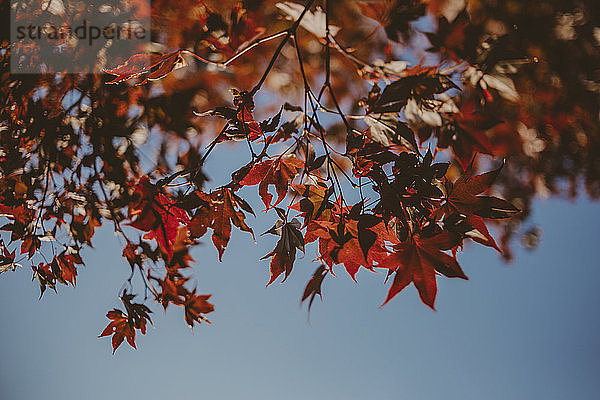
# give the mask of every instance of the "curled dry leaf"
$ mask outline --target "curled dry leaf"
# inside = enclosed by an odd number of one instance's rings
[[[188,65],[182,55],[182,49],[171,53],[163,54],[136,54],[132,56],[123,64],[111,69],[104,69],[103,72],[116,76],[107,84],[114,84],[123,82],[133,78],[144,78],[138,84],[144,84],[150,81],[161,79],[174,70]]]
[[[314,300],[317,294],[322,300],[322,283],[325,277],[329,271],[326,269],[325,265],[321,265],[314,271],[313,275],[309,281],[308,281],[301,298],[301,302],[303,302],[309,298],[308,311],[310,312],[311,307]]]

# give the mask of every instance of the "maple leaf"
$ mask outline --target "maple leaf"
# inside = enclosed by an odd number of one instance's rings
[[[21,254],[27,253],[30,260],[36,252],[41,246],[41,241],[37,235],[27,235],[23,240],[21,246]]]
[[[233,96],[233,102],[237,109],[237,115],[236,113],[237,120],[243,124],[243,130],[244,136],[247,136],[250,141],[253,141],[260,137],[263,133],[260,125],[255,121],[253,116],[254,102],[251,95],[246,91],[239,92],[235,89],[231,89]]]
[[[33,271],[33,279],[37,279],[40,286],[40,295],[39,299],[41,299],[47,287],[49,287],[56,291],[55,284],[56,286],[56,279],[51,268],[50,264],[39,263],[37,267],[33,265],[31,267]]]
[[[317,121],[316,121],[303,112],[303,108],[289,104],[290,103],[285,103],[282,110],[293,112],[296,116],[285,122],[278,128],[276,133],[270,138],[270,142],[274,143],[287,140],[291,138],[293,134],[298,133],[301,126],[303,126],[305,118],[309,119],[317,125]]]
[[[259,124],[254,120],[253,111],[255,107],[252,95],[247,91],[239,91],[235,89],[230,90],[233,96],[233,103],[237,108],[225,107],[218,107],[204,113],[194,113],[199,116],[211,115],[227,119],[227,124],[222,133],[218,138],[218,142],[247,140],[253,141],[264,135],[264,132],[268,132],[273,130],[272,124],[278,125],[281,112],[275,116],[272,120],[264,121]]]
[[[170,303],[179,306],[184,306],[188,297],[191,293],[184,285],[191,279],[182,274],[180,270],[189,267],[187,263],[194,260],[189,255],[188,249],[186,247],[185,250],[176,251],[172,261],[166,265],[166,274],[164,278],[159,278],[152,276],[149,272],[148,278],[157,281],[161,290],[155,293],[156,300],[160,302],[164,309],[166,310]],[[189,228],[181,226],[179,232],[187,232]]]
[[[377,165],[383,165],[396,160],[397,155],[393,153],[385,146],[380,142],[373,139],[365,134],[360,135],[356,134],[348,134],[346,138],[346,153],[356,158],[355,160],[352,171],[355,176],[369,176]]]
[[[135,330],[129,322],[127,317],[121,310],[113,309],[106,314],[106,317],[111,320],[111,321],[98,337],[103,337],[113,335],[112,339],[113,355],[116,350],[122,343],[125,338],[132,347],[136,348],[135,341]]]
[[[302,303],[307,299],[309,299],[308,308],[309,313],[311,308],[314,300],[317,294],[322,300],[322,294],[321,289],[322,283],[325,277],[329,271],[326,269],[325,265],[320,265],[315,271],[305,287],[301,300]]]
[[[245,214],[236,208],[250,207],[243,200],[233,194],[231,190],[227,188],[223,188],[210,194],[199,192],[195,192],[205,204],[198,208],[195,214],[188,225],[192,237],[201,237],[206,233],[208,228],[213,229],[212,239],[213,243],[218,251],[220,261],[229,241],[231,233],[231,223],[243,231],[251,233],[254,239],[254,234],[251,228],[245,223]]]
[[[183,50],[178,50],[173,52],[165,54],[158,54],[154,53],[148,54],[137,54],[133,55],[123,64],[111,69],[103,69],[104,72],[116,76],[107,84],[113,84],[120,83],[133,78],[141,77],[145,78],[138,85],[147,83],[152,80],[157,80],[164,77],[175,69],[188,65],[182,55]]]
[[[466,219],[467,224],[468,224],[473,228],[466,232],[465,231],[466,236],[477,242],[486,246],[491,247],[498,251],[500,254],[502,251],[498,246],[486,227],[484,220],[480,217],[476,215],[469,215]]]
[[[74,214],[70,225],[69,226],[71,232],[78,242],[84,243],[92,247],[91,239],[95,233],[95,228],[101,226],[101,222],[97,219],[92,216],[88,216],[86,221],[86,215]]]
[[[185,319],[190,328],[193,328],[195,322],[199,322],[204,321],[210,324],[210,322],[201,314],[206,314],[214,311],[214,305],[207,301],[212,295],[196,295],[196,291],[194,288],[194,291],[190,292],[186,297],[184,304],[185,310]]]
[[[213,217],[211,227],[213,230],[212,240],[219,253],[219,260],[222,261],[222,255],[229,241],[231,232],[231,223],[243,231],[251,233],[254,239],[254,235],[252,230],[245,222],[245,217],[242,211],[235,210],[234,201],[229,190],[225,190],[223,193],[223,198],[222,203],[217,203],[216,212]]]
[[[122,253],[122,256],[126,258],[133,272],[135,265],[142,266],[142,259],[141,255],[136,252],[139,246],[129,241],[128,240],[127,244]]]
[[[283,106],[278,113],[276,115],[269,119],[260,122],[260,128],[263,133],[267,133],[274,132],[278,128],[283,110]]]
[[[303,197],[299,202],[292,205],[288,208],[301,212],[304,219],[304,226],[314,219],[319,219],[323,214],[326,220],[329,215],[329,211],[334,205],[329,199],[334,191],[333,186],[329,187],[321,180],[318,180],[316,184],[292,185],[292,188]]]
[[[229,19],[230,23],[229,25],[224,21],[221,15],[210,12],[206,20],[211,20],[211,25],[216,25],[221,29],[211,30],[213,35],[205,40],[213,47],[221,52],[231,55],[244,49],[265,32],[265,28],[257,26],[254,20],[250,18],[246,10],[241,3],[234,5],[231,11]],[[212,36],[222,31],[227,28],[227,32],[218,37]]]
[[[151,312],[145,305],[131,302],[135,295],[129,294],[124,290],[121,300],[126,309],[127,313],[115,308],[107,313],[106,316],[111,321],[101,333],[98,338],[112,335],[112,340],[113,354],[126,338],[129,345],[137,349],[135,342],[136,329],[141,331],[142,335],[146,333],[146,321],[152,322],[149,316]]]
[[[9,270],[15,270],[16,266],[21,266],[18,264],[16,264],[14,260],[16,255],[16,249],[10,252],[2,240],[0,238],[0,247],[1,251],[0,258],[0,274]]]
[[[304,162],[293,155],[288,155],[269,160],[264,161],[254,164],[246,176],[238,182],[245,186],[259,185],[259,194],[267,209],[280,203],[284,198],[287,193],[289,183],[296,175],[299,169],[304,166]],[[275,186],[277,197],[275,203],[271,205],[273,195],[268,192],[268,185]]]
[[[134,187],[134,191],[132,197],[128,210],[129,218],[133,220],[129,225],[140,230],[148,232],[143,238],[156,240],[161,250],[171,259],[173,252],[173,246],[176,240],[178,228],[180,224],[186,224],[190,221],[186,211],[176,206],[176,202],[157,190],[156,186],[151,183],[148,176],[144,175]]]
[[[382,219],[371,214],[363,214],[358,217],[357,228],[357,238],[362,252],[366,260],[368,257],[368,253],[369,249],[373,246],[377,239],[377,233],[376,233],[369,229],[374,227],[380,223]]]
[[[22,205],[15,207],[10,207],[0,203],[0,216],[5,216],[15,220],[24,225],[28,225],[33,219],[35,214],[34,210],[24,205]]]
[[[190,279],[181,275],[177,269],[177,268],[167,268],[167,276],[163,279],[156,279],[161,287],[162,291],[158,296],[158,299],[161,303],[165,311],[170,303],[181,306],[185,303],[185,299],[189,292],[183,285]]]
[[[395,270],[395,276],[386,298],[382,306],[386,304],[401,291],[412,282],[418,290],[421,299],[425,304],[434,309],[437,287],[435,275],[436,271],[448,277],[458,277],[464,279],[468,279],[454,257],[442,252],[459,246],[461,240],[459,235],[453,232],[443,231],[431,237],[423,237],[419,234],[415,234],[406,241],[398,244],[394,247],[395,252],[389,255],[379,266]]]
[[[135,296],[134,294],[131,294],[124,290],[120,298],[126,310],[129,317],[132,321],[134,325],[137,329],[141,329],[144,331],[141,333],[145,333],[145,327],[142,326],[146,320],[152,322],[148,314],[152,312],[148,307],[143,304],[131,302]]]
[[[480,194],[489,189],[498,176],[503,166],[503,164],[497,169],[472,177],[473,164],[471,164],[465,173],[453,183],[447,182],[447,195],[445,204],[433,212],[434,217],[438,219],[444,215],[448,216],[459,215],[456,221],[452,221],[452,225],[458,225],[462,219],[467,224],[467,228],[462,229],[463,233],[475,241],[502,252],[489,232],[483,219],[502,219],[511,217],[521,211],[507,201],[493,196],[480,196]]]
[[[479,195],[488,189],[496,179],[504,165],[502,165],[497,169],[476,176],[472,176],[472,164],[466,172],[453,183],[448,191],[445,208],[443,210],[449,214],[453,209],[468,216],[473,215],[488,219],[501,219],[508,218],[520,212],[521,211],[507,201],[493,196],[481,196]]]
[[[385,247],[385,241],[393,243],[398,241],[382,222],[368,228],[361,226],[361,230],[366,229],[375,234],[376,240],[369,243],[369,234],[365,232],[361,234],[362,246],[358,238],[358,220],[351,220],[344,222],[315,220],[308,224],[305,241],[309,243],[319,239],[319,251],[321,260],[331,268],[335,264],[342,264],[350,276],[356,282],[356,274],[361,266],[372,271],[375,263],[380,263],[388,253]]]
[[[55,275],[58,281],[64,284],[69,283],[74,287],[76,283],[77,270],[74,264],[84,264],[80,257],[75,255],[69,254],[65,251],[53,259],[53,261],[51,265],[53,268],[57,268]]]
[[[429,150],[421,160],[416,154],[404,152],[397,157],[392,169],[394,179],[391,183],[380,166],[373,167],[372,180],[378,185],[374,188],[380,195],[380,200],[373,210],[382,215],[385,221],[389,221],[392,215],[404,223],[407,219],[406,208],[415,209],[426,214],[435,206],[439,205],[439,199],[444,195],[439,187],[443,187],[440,179],[444,176],[449,165],[448,163],[432,163],[433,157]]]
[[[40,287],[40,299],[41,299],[47,287],[49,287],[56,291],[56,282],[66,285],[69,283],[74,287],[76,283],[77,270],[75,264],[83,265],[83,261],[78,253],[70,247],[69,248],[53,258],[51,262],[45,264],[40,262],[37,267],[32,265],[33,274],[33,278],[38,280]]]
[[[270,230],[264,233],[274,234],[281,236],[274,250],[261,258],[264,259],[271,257],[270,268],[270,279],[267,286],[274,282],[282,273],[285,273],[283,281],[285,281],[290,274],[292,270],[296,255],[296,248],[304,253],[304,239],[302,234],[299,229],[300,227],[300,222],[294,218],[289,222],[284,222],[285,214],[282,209],[276,209],[283,220],[278,220],[274,226]]]

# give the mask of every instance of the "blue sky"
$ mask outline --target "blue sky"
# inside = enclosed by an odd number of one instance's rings
[[[123,344],[113,357],[109,339],[96,339],[106,324],[105,312],[118,305],[118,292],[129,273],[129,267],[120,256],[121,250],[108,225],[94,236],[95,249],[85,252],[87,265],[79,269],[77,288],[60,286],[58,295],[50,291],[38,302],[39,289],[27,269],[0,275],[0,398],[5,400],[138,398],[157,399],[176,397],[207,399],[341,399],[504,399],[597,399],[600,388],[600,316],[596,309],[600,301],[598,262],[593,250],[598,244],[600,205],[583,199],[573,202],[554,199],[535,203],[532,221],[541,223],[544,231],[540,246],[533,252],[516,247],[516,262],[506,265],[492,249],[469,245],[458,257],[470,280],[438,279],[437,313],[421,304],[412,286],[380,310],[387,289],[383,274],[359,273],[357,286],[340,268],[337,279],[325,280],[323,304],[317,298],[308,324],[306,311],[298,305],[303,286],[317,265],[311,262],[315,249],[309,246],[306,257],[298,262],[287,283],[264,288],[268,278],[267,261],[256,261],[275,245],[275,238],[261,237],[255,245],[250,236],[236,231],[220,265],[209,241],[195,253],[195,280],[201,293],[212,293],[216,311],[210,315],[213,325],[197,326],[193,333],[186,327],[181,309],[163,310],[153,305],[155,326],[144,336],[137,336],[138,351]],[[250,221],[258,234],[271,220],[259,217]]]

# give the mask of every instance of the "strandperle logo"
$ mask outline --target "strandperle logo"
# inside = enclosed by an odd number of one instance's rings
[[[36,40],[59,41],[68,40],[74,38],[85,41],[91,46],[95,40],[101,39],[108,40],[141,40],[145,39],[147,34],[146,29],[135,21],[128,20],[124,25],[118,26],[114,24],[103,27],[98,27],[83,20],[82,24],[74,28],[70,26],[57,26],[50,24],[46,24],[42,26],[29,24],[28,26],[16,26],[17,40],[25,39]]]
[[[100,72],[103,68],[114,65],[114,60],[125,60],[133,54],[147,51],[150,43],[150,2],[142,0],[123,0],[104,3],[91,0],[11,0],[11,73],[81,73]]]

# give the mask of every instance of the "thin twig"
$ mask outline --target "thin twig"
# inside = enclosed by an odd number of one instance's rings
[[[252,49],[261,44],[287,34],[289,30],[285,30],[257,39],[224,62],[213,61],[205,58],[189,50],[182,50],[181,53],[187,54],[204,63],[221,67],[227,67],[234,61],[239,58],[247,52]]]
[[[272,57],[267,67],[256,86],[249,92],[252,97],[261,87],[270,71],[274,65],[283,48],[290,37],[295,34],[300,23],[304,16],[308,11],[314,2],[314,0],[309,0],[304,9],[298,18],[294,23],[287,31],[287,33],[284,38],[280,43]]]

